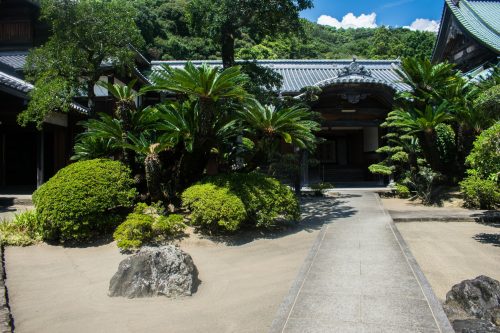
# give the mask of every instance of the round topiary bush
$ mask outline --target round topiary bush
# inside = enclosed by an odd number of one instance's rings
[[[74,163],[62,169],[53,177],[36,191],[33,195],[33,201],[36,207],[37,214],[41,221],[43,238],[47,240],[58,241],[74,240],[79,241],[88,239],[101,233],[110,231],[120,223],[122,219],[119,209],[132,206],[132,201],[136,194],[133,181],[130,176],[130,170],[119,162],[105,159],[98,159]]]
[[[214,184],[206,183],[208,184],[197,184],[190,187],[183,192],[182,197],[182,201],[183,207],[190,211],[190,216],[191,224],[195,226],[213,231],[236,231],[247,216],[244,205],[241,199],[226,188],[218,186]]]
[[[204,183],[211,183],[227,189],[241,199],[247,212],[247,224],[253,226],[267,228],[277,227],[282,222],[298,221],[300,218],[300,205],[295,195],[291,189],[275,179],[260,173],[255,172],[247,174],[241,173],[236,173],[216,176],[206,179]]]

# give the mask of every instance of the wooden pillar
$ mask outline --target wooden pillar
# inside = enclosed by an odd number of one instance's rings
[[[37,188],[41,186],[44,182],[44,175],[45,149],[44,131],[42,128],[37,134]]]
[[[308,151],[304,151],[302,155],[301,167],[302,183],[302,187],[306,187],[309,186],[309,155]]]

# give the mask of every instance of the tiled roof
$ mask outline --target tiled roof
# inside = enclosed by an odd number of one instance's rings
[[[283,76],[283,82],[282,93],[298,93],[303,88],[309,86],[318,86],[322,87],[335,84],[346,83],[363,83],[383,85],[387,86],[396,91],[402,91],[409,90],[409,87],[402,83],[394,68],[399,66],[399,60],[359,60],[355,61],[356,67],[361,68],[360,72],[355,69],[351,71],[347,70],[353,66],[353,60],[259,60],[258,64],[272,69]],[[153,71],[158,69],[160,65],[166,64],[175,68],[183,67],[187,61],[152,61]],[[214,66],[222,66],[222,61],[193,61],[193,64],[200,65],[203,63]]]
[[[26,62],[27,52],[23,51],[15,51],[13,52],[0,52],[0,63],[12,68],[13,70],[18,71],[22,71],[24,66]]]
[[[33,89],[33,85],[19,78],[4,72],[0,71],[0,84],[1,84],[20,92],[26,94]]]
[[[13,75],[7,73],[0,70],[0,85],[2,85],[17,91],[23,95],[27,95],[34,87],[33,85],[26,81]],[[70,106],[73,110],[84,114],[88,114],[88,109],[80,104],[72,102]]]
[[[445,0],[446,4],[460,24],[480,42],[500,54],[500,0],[461,0],[457,2],[456,0]]]

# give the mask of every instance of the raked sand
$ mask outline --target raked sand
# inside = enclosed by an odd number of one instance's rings
[[[398,223],[397,227],[411,250],[418,263],[432,287],[436,295],[441,301],[445,300],[446,294],[452,286],[466,279],[472,279],[480,275],[486,275],[500,281],[500,224],[485,225],[472,222],[405,222]]]
[[[7,287],[9,291],[11,308],[15,323],[16,333],[97,332],[159,332],[166,333],[189,332],[267,332],[278,308],[293,282],[321,226],[309,228],[300,228],[272,239],[247,240],[241,245],[232,246],[193,236],[181,243],[181,248],[190,254],[198,268],[201,282],[197,292],[191,297],[172,299],[163,297],[144,299],[111,298],[107,296],[109,281],[117,269],[119,262],[127,256],[119,253],[115,244],[83,248],[66,248],[44,244],[25,248],[6,248]]]

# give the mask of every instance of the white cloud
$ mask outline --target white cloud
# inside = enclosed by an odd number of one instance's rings
[[[417,18],[410,26],[406,26],[404,27],[414,31],[421,31],[438,32],[439,28],[439,22],[432,20],[420,18]]]
[[[349,13],[343,17],[341,21],[333,17],[326,15],[322,15],[318,18],[317,23],[323,25],[331,26],[337,28],[377,28],[376,17],[376,13],[366,14],[362,14],[356,17],[353,13]]]

